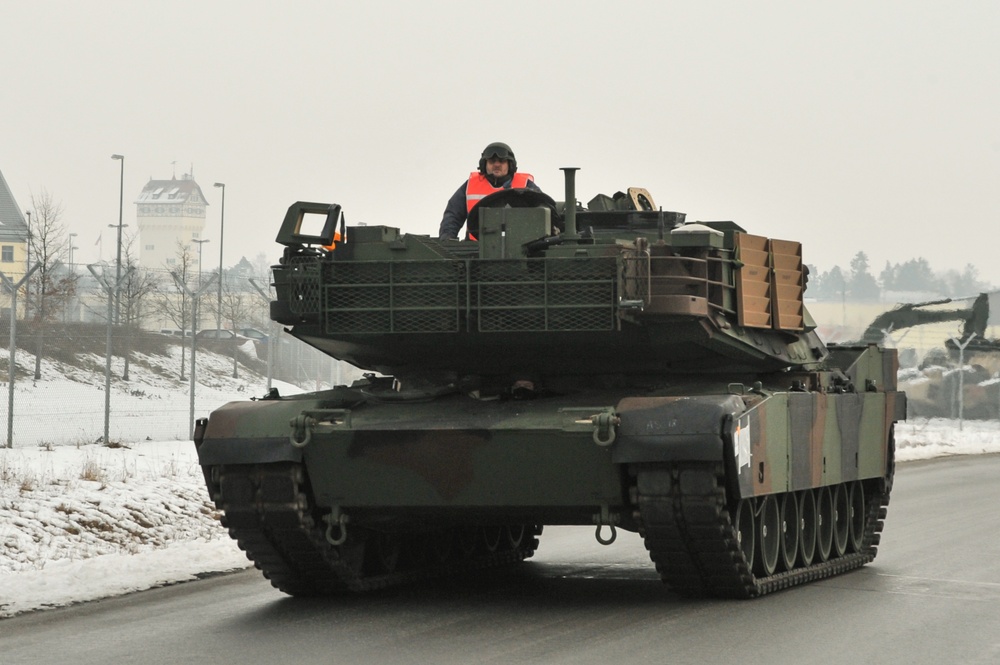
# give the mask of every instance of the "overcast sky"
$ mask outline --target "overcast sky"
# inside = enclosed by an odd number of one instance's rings
[[[920,0],[900,2],[432,2],[266,2],[243,0],[146,2],[3,0],[1,11],[0,167],[22,209],[43,189],[64,206],[64,219],[78,235],[76,262],[98,260],[97,237],[105,230],[104,258],[114,255],[107,224],[118,223],[119,165],[110,154],[124,153],[125,223],[135,228],[135,200],[147,180],[180,176],[191,169],[209,200],[206,249],[218,257],[220,182],[226,183],[225,264],[265,253],[275,261],[281,249],[272,242],[285,210],[295,200],[342,203],[348,223],[386,224],[414,233],[435,234],[446,200],[475,167],[482,147],[496,139],[512,145],[520,166],[557,200],[564,198],[561,166],[579,166],[578,199],[640,185],[650,191],[659,207],[688,213],[688,220],[732,219],[754,234],[803,241],[805,261],[825,271],[865,250],[877,275],[884,265],[923,256],[939,271],[975,265],[981,278],[1000,286],[997,245],[1000,214],[1000,2]]]

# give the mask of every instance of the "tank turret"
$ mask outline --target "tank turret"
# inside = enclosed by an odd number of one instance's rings
[[[480,242],[443,241],[382,226],[350,227],[332,252],[317,250],[299,230],[306,215],[325,212],[328,206],[299,202],[290,207],[277,240],[287,248],[274,272],[277,295],[271,314],[297,337],[332,356],[359,366],[398,376],[447,371],[460,376],[504,376],[525,365],[546,378],[675,372],[749,372],[816,367],[828,355],[803,304],[805,275],[799,243],[751,235],[732,222],[685,223],[683,214],[642,209],[632,200],[652,201],[648,193],[594,198],[589,209],[575,210],[567,229],[559,233],[560,206],[543,194],[527,190],[508,190],[485,198],[470,217]]]

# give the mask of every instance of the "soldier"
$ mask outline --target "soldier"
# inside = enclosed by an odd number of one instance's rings
[[[506,143],[495,142],[490,144],[483,150],[479,163],[478,171],[471,173],[468,180],[460,186],[448,202],[439,229],[439,239],[457,239],[460,230],[466,222],[469,212],[483,197],[503,189],[529,189],[541,192],[530,174],[517,172],[517,163],[514,153]]]

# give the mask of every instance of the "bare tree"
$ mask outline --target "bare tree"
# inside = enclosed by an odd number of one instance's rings
[[[251,311],[251,304],[254,299],[251,294],[238,290],[230,279],[222,287],[222,302],[221,318],[234,333],[232,340],[233,372],[233,378],[238,378],[237,341],[235,334],[238,327],[246,321]]]
[[[63,211],[62,204],[54,200],[47,190],[43,189],[38,195],[32,194],[31,198],[33,213],[30,217],[29,232],[29,245],[32,263],[39,263],[39,268],[32,280],[32,292],[30,297],[34,311],[33,320],[42,321],[54,317],[54,312],[59,311],[59,306],[75,294],[76,281],[66,268],[65,263],[69,245],[65,227],[62,221]]]
[[[252,299],[250,312],[246,320],[251,322],[256,326],[264,330],[268,330],[271,324],[269,303],[258,296]],[[261,252],[257,255],[252,263],[253,267],[253,279],[260,287],[267,291],[272,281],[271,262],[265,253]]]
[[[33,213],[30,217],[28,238],[31,261],[40,265],[32,289],[28,293],[28,300],[33,306],[33,319],[37,325],[37,341],[34,379],[40,379],[40,363],[43,350],[43,334],[45,322],[54,317],[76,293],[76,276],[66,270],[64,260],[69,248],[65,228],[62,222],[63,207],[43,188],[38,195],[32,194],[31,198]]]
[[[135,261],[130,261],[125,264],[126,270],[130,267],[134,268],[123,286],[122,294],[127,313],[125,317],[126,325],[134,328],[139,327],[149,318],[156,306],[150,299],[159,291],[161,279],[159,275],[153,271],[139,267]]]
[[[184,290],[178,289],[173,280],[162,280],[156,292],[156,300],[160,309],[181,331],[183,336],[190,326],[191,308],[190,300]],[[192,279],[197,279],[196,262],[190,245],[177,241],[177,248],[173,263],[166,266],[170,272],[176,274],[178,279],[185,284],[191,284]],[[185,380],[186,345],[181,343],[181,352],[180,380]]]
[[[125,281],[122,285],[120,293],[124,314],[121,320],[125,333],[124,367],[122,379],[127,381],[129,377],[130,350],[129,343],[133,331],[148,314],[148,300],[157,289],[159,280],[153,272],[139,267],[135,247],[137,236],[133,234],[127,234],[124,239],[122,256]],[[182,376],[183,374],[183,357],[182,359]]]

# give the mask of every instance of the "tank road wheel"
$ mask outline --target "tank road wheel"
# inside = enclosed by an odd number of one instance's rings
[[[794,493],[784,493],[780,500],[780,548],[781,562],[783,569],[789,571],[794,568],[798,554],[800,531],[799,506],[797,498]]]
[[[487,551],[491,553],[499,551],[504,534],[504,527],[498,526],[487,526],[482,529],[484,543]]]
[[[751,499],[743,499],[738,502],[734,515],[734,526],[736,534],[736,538],[748,568],[752,570],[754,566],[756,544],[756,530],[753,503]]]
[[[798,494],[799,510],[799,559],[802,566],[808,566],[812,563],[816,548],[817,525],[816,516],[816,501],[813,492],[809,490],[804,490]]]
[[[849,548],[851,552],[861,553],[866,523],[866,509],[864,491],[861,481],[850,482],[848,493],[849,515]]]
[[[850,506],[847,488],[845,484],[842,483],[837,485],[833,491],[834,519],[834,554],[838,557],[843,556],[847,550],[848,540],[850,528]]]
[[[760,506],[757,534],[757,557],[755,573],[760,577],[770,576],[775,572],[779,558],[781,534],[780,527],[780,512],[777,500],[773,495],[766,496]]]
[[[526,528],[524,524],[518,524],[514,525],[509,525],[504,528],[509,549],[516,550],[521,546],[525,539],[526,535]]]
[[[832,547],[834,524],[834,516],[833,499],[829,487],[823,487],[818,490],[816,497],[817,556],[820,562],[824,562],[829,559]]]

